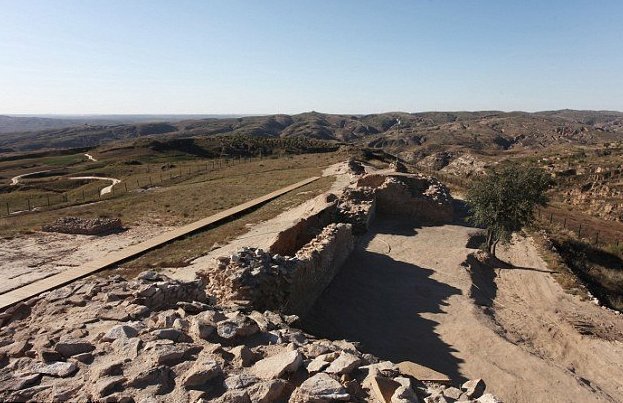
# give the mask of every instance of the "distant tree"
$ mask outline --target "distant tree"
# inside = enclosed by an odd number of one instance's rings
[[[467,194],[467,201],[470,213],[469,220],[472,224],[486,228],[486,251],[495,256],[497,244],[501,241],[506,242],[510,240],[511,235],[533,221],[535,206],[545,206],[548,201],[546,193],[550,183],[548,175],[541,169],[533,166],[527,167],[512,163],[491,171],[487,174],[472,182]]]

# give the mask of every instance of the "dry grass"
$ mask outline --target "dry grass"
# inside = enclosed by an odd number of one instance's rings
[[[611,308],[621,311],[623,310],[623,257],[620,246],[610,245],[599,247],[586,242],[586,239],[578,239],[576,233],[554,224],[550,224],[547,220],[539,222],[540,228],[544,230],[551,242],[547,242],[543,236],[535,234],[534,238],[540,244],[543,255],[550,268],[558,273],[554,276],[562,287],[572,293],[586,295],[586,290],[597,297],[602,303]]]
[[[39,230],[43,224],[50,222],[59,217],[71,215],[87,217],[104,216],[121,218],[125,225],[132,226],[146,222],[168,226],[182,225],[213,214],[312,176],[319,176],[324,167],[344,159],[344,155],[340,153],[325,153],[300,155],[277,159],[268,159],[253,161],[249,163],[224,167],[217,171],[201,172],[186,178],[180,183],[165,182],[162,187],[157,186],[146,189],[139,189],[97,202],[53,210],[26,213],[0,219],[0,236],[11,236],[21,232]]]
[[[129,262],[123,264],[123,269],[115,271],[125,275],[131,275],[150,268],[173,267],[182,267],[187,265],[194,259],[204,255],[216,246],[225,244],[248,231],[250,227],[258,223],[272,218],[283,212],[292,208],[328,190],[333,182],[335,177],[323,177],[321,179],[280,197],[243,216],[212,228],[173,242],[155,250],[149,252]]]

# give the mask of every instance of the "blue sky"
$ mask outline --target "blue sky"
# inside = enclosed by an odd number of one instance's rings
[[[465,0],[357,1],[353,0],[281,1],[97,0],[0,0],[0,113],[57,113],[61,114],[132,113],[294,113],[312,110],[335,113],[371,113],[387,111],[464,110],[546,110],[566,108],[623,110],[623,0],[576,1],[538,0]]]

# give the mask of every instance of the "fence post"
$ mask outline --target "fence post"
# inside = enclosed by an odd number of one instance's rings
[[[566,229],[567,219],[565,216],[563,224],[563,228]]]
[[[596,235],[595,241],[595,245],[598,246],[599,246],[599,232],[600,234],[599,230]]]
[[[126,194],[128,192],[127,185],[126,181],[125,183],[124,181],[124,186]]]
[[[578,238],[581,238],[581,231],[582,227],[581,222],[578,229]]]
[[[10,203],[6,202],[6,206],[7,216],[11,215],[10,214],[10,209],[9,204]]]
[[[553,213],[550,213],[550,225],[552,223],[553,219]]]

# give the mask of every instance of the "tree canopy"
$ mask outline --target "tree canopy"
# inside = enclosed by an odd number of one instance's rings
[[[510,163],[499,168],[493,169],[487,174],[473,181],[467,193],[467,201],[470,213],[469,220],[472,224],[486,228],[487,233],[486,244],[487,251],[495,256],[496,247],[499,241],[505,242],[509,241],[512,233],[521,229],[534,220],[534,214],[536,206],[545,206],[548,201],[546,193],[550,183],[548,175],[541,168],[530,166],[522,166],[516,163]]]

